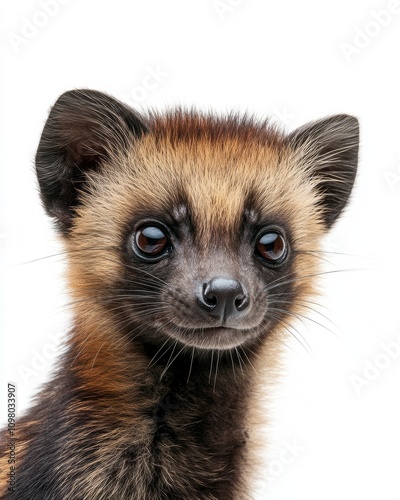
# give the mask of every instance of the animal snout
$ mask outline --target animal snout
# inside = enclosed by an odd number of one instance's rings
[[[201,309],[205,311],[212,316],[219,318],[223,321],[229,318],[233,318],[240,315],[249,305],[249,299],[248,294],[244,286],[236,279],[221,277],[215,277],[208,282],[200,285],[197,297],[197,302]]]

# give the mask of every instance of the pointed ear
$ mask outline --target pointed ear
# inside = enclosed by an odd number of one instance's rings
[[[330,117],[304,125],[289,135],[289,145],[301,153],[302,161],[306,162],[309,174],[312,178],[317,180],[317,188],[322,196],[322,204],[325,226],[330,228],[346,205],[353,187],[357,169],[359,142],[359,127],[358,120],[352,116],[343,114]]]
[[[115,99],[100,92],[89,90],[74,90],[62,94],[52,108],[42,133],[35,160],[35,165],[43,203],[48,213],[55,218],[62,232],[67,232],[71,225],[76,207],[79,203],[80,192],[84,187],[89,172],[99,170],[103,161],[112,158],[117,152],[122,150],[147,131],[145,123],[136,112]]]

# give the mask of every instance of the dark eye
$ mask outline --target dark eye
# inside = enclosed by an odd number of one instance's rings
[[[256,252],[267,264],[278,265],[282,263],[286,256],[287,246],[286,242],[283,236],[279,233],[275,231],[269,231],[260,235],[257,240],[256,245]]]
[[[169,250],[170,246],[169,240],[165,230],[155,226],[150,225],[148,226],[143,226],[136,231],[134,235],[134,244],[139,253],[148,258],[156,258],[161,256]]]

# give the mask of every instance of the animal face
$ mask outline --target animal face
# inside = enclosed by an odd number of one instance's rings
[[[287,136],[265,123],[234,115],[220,118],[179,109],[163,115],[154,114],[143,118],[110,97],[91,91],[73,91],[62,96],[54,106],[44,130],[36,162],[43,200],[48,211],[57,221],[68,250],[70,267],[69,282],[81,317],[92,317],[94,311],[106,321],[112,321],[124,337],[139,338],[145,343],[161,345],[171,339],[199,349],[226,349],[262,341],[299,312],[313,289],[319,261],[318,252],[321,237],[337,218],[346,203],[354,181],[357,160],[358,140],[357,120],[343,114],[308,125]]]

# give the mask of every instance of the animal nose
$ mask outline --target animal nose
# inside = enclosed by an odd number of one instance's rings
[[[198,303],[202,309],[208,312],[211,316],[218,317],[223,320],[237,316],[248,307],[249,303],[248,295],[242,284],[238,280],[227,278],[217,277],[202,285],[202,288],[198,296]]]

